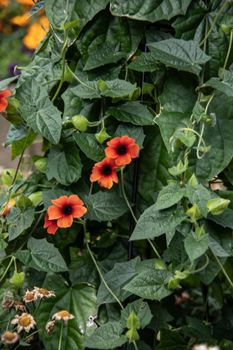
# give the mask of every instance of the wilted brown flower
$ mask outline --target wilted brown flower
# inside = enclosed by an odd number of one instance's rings
[[[35,292],[33,291],[35,290],[31,291],[27,290],[25,293],[24,297],[23,298],[23,299],[25,303],[29,303],[33,301],[37,300],[37,296]]]
[[[13,344],[17,342],[19,338],[18,334],[15,332],[7,331],[3,333],[1,337],[1,341],[5,344]]]
[[[49,336],[50,335],[51,335],[55,327],[55,321],[48,321],[45,328]]]
[[[25,306],[22,302],[17,300],[17,301],[14,302],[14,308],[18,311],[25,312],[26,311],[26,307]]]
[[[25,330],[27,332],[28,332],[35,327],[36,323],[32,315],[27,313],[22,313],[22,315],[16,315],[14,319],[11,322],[11,324],[17,324],[17,330],[19,333],[23,330]]]
[[[66,310],[62,310],[58,312],[53,315],[52,319],[55,320],[62,320],[66,322],[69,320],[73,319],[74,317],[75,316],[71,314]]]
[[[14,307],[14,301],[13,299],[9,299],[7,298],[3,300],[2,303],[2,308],[5,310],[10,309]]]

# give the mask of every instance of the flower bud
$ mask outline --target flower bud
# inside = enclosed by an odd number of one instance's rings
[[[139,340],[140,338],[138,333],[136,329],[132,328],[133,329],[129,329],[125,335],[126,335],[126,336],[129,340],[129,342],[133,342]]]
[[[80,131],[83,132],[85,132],[87,130],[89,122],[87,118],[85,116],[81,115],[77,115],[73,117],[72,118],[72,122],[75,128]]]
[[[194,223],[198,220],[202,218],[202,215],[200,210],[197,204],[194,204],[193,206],[186,211],[186,214],[190,217],[190,221]]]
[[[99,90],[102,92],[108,89],[108,87],[107,83],[103,80],[99,80],[97,84]]]
[[[38,192],[35,192],[29,195],[28,197],[32,203],[35,207],[39,205],[40,203],[41,205],[42,199],[42,192],[40,191],[36,191]]]
[[[139,329],[140,327],[140,322],[137,316],[133,310],[128,317],[126,325],[127,328],[130,329],[134,328],[135,329]]]
[[[216,198],[214,198],[208,201],[206,206],[207,206],[209,212],[213,215],[219,215],[223,213],[223,212],[228,206],[230,202],[230,200],[225,199],[218,197]]]
[[[19,272],[14,272],[14,273],[10,280],[10,283],[16,286],[22,286],[24,283],[25,277],[25,273],[23,272],[17,273]]]
[[[110,136],[106,131],[106,128],[102,128],[100,132],[95,134],[95,136],[98,142],[101,144],[111,137]]]
[[[39,172],[44,173],[45,173],[47,161],[47,158],[43,157],[42,157],[38,159],[34,162],[34,165]]]

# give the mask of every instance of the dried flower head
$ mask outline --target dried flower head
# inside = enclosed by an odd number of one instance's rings
[[[6,310],[10,309],[14,307],[14,300],[9,298],[9,299],[7,298],[3,300],[2,303],[2,307],[5,311]]]
[[[55,320],[62,320],[66,322],[69,320],[74,319],[74,315],[73,315],[66,310],[62,310],[58,312],[53,315],[52,319]]]
[[[34,290],[33,290],[37,298],[46,298],[55,297],[55,293],[52,291],[50,291],[44,288],[34,287]]]
[[[14,307],[16,311],[26,312],[24,311],[26,311],[26,307],[25,306],[22,302],[17,300],[17,301],[14,302]]]
[[[19,334],[22,330],[28,332],[35,327],[36,323],[32,315],[28,313],[22,313],[22,315],[16,315],[14,319],[11,322],[11,324],[17,324],[17,330]]]
[[[35,292],[33,291],[35,290],[29,291],[28,289],[25,293],[25,294],[23,298],[23,299],[25,303],[29,303],[34,301],[37,300],[37,296]]]
[[[15,332],[7,331],[3,333],[1,337],[1,341],[5,344],[7,345],[16,343],[18,341],[19,337],[17,333]]]
[[[47,335],[51,335],[54,330],[55,326],[55,321],[48,321],[45,328],[47,333],[49,334]]]

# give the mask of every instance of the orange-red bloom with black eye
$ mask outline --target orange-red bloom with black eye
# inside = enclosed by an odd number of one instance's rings
[[[87,211],[82,200],[76,195],[72,195],[68,196],[64,195],[59,198],[51,201],[54,205],[50,206],[47,211],[49,220],[57,220],[57,226],[61,228],[66,228],[71,226],[74,218],[79,218],[83,216]]]
[[[1,112],[5,111],[8,105],[8,102],[7,97],[11,96],[11,91],[9,90],[2,90],[4,91],[0,91],[0,112]]]
[[[126,165],[130,163],[132,159],[138,157],[139,151],[139,146],[136,144],[135,139],[129,137],[129,136],[126,135],[124,136],[114,138],[108,142],[107,141],[107,146],[105,150],[105,153],[107,157],[114,160],[116,165],[118,166],[122,166]]]
[[[43,227],[47,229],[47,233],[50,234],[54,235],[58,229],[57,222],[57,220],[49,220],[48,214],[46,214],[45,217],[44,225]]]
[[[116,165],[114,161],[108,158],[104,158],[102,161],[95,164],[92,170],[92,173],[90,177],[90,181],[93,182],[98,181],[98,184],[102,187],[104,187],[109,189],[113,186],[113,182],[118,183],[118,179],[116,171]]]

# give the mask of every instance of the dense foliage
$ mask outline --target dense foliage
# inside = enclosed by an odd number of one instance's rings
[[[44,6],[51,27],[30,63],[19,76],[14,95],[8,99],[9,105],[4,115],[11,124],[5,146],[12,146],[12,158],[19,156],[19,164],[16,170],[5,171],[2,176],[1,197],[2,208],[0,246],[1,266],[1,321],[2,345],[7,344],[5,330],[14,332],[11,348],[18,348],[18,331],[22,348],[30,340],[32,349],[61,350],[92,349],[189,350],[202,343],[224,350],[233,349],[233,322],[232,299],[233,160],[233,73],[232,69],[233,11],[232,1],[156,0],[48,0],[37,2],[37,8]],[[32,158],[32,172],[27,176],[21,172],[24,151],[38,138],[42,140],[42,154]],[[118,147],[119,155],[129,146],[127,160],[117,162],[113,147],[126,140],[126,144]],[[0,81],[0,89],[4,90],[11,81]]]

